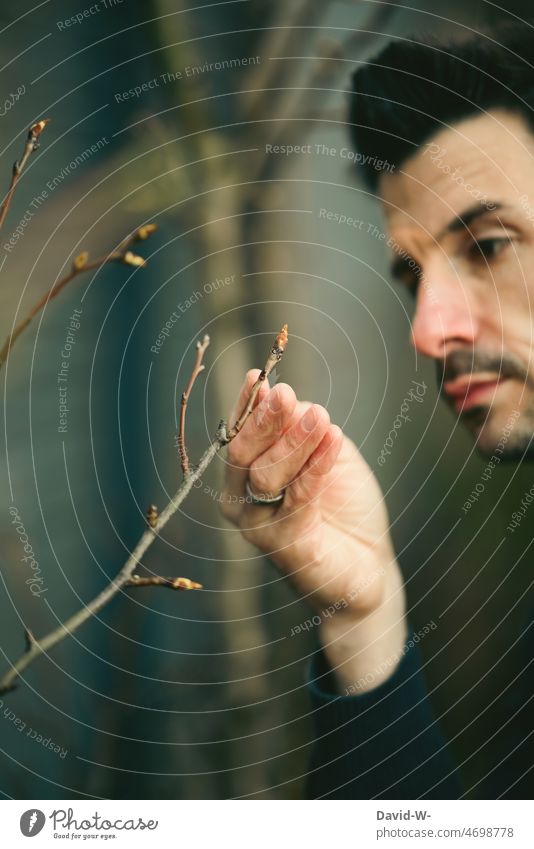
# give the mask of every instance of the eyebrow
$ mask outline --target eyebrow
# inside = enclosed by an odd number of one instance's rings
[[[487,202],[475,204],[453,218],[446,226],[437,237],[438,241],[443,236],[449,233],[459,232],[463,229],[468,229],[474,221],[482,217],[496,212],[505,208],[504,204],[497,202],[487,201]]]

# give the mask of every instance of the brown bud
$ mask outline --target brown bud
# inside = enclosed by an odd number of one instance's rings
[[[88,261],[89,257],[89,253],[86,251],[84,251],[77,256],[76,256],[73,262],[73,270],[78,271],[82,270],[86,265]]]
[[[38,138],[48,123],[50,123],[50,119],[43,119],[33,124],[29,129],[28,134],[29,140]]]
[[[147,511],[147,522],[151,528],[155,528],[157,523],[158,517],[158,510],[156,506],[152,504],[149,507]]]

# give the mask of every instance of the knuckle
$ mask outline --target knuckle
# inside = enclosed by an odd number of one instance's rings
[[[285,502],[285,507],[290,513],[297,509],[306,501],[305,492],[300,480],[297,480],[292,483],[290,490],[286,495]]]
[[[250,468],[249,478],[253,490],[258,493],[267,493],[269,490],[269,478],[268,469],[264,467],[258,467],[254,462]]]
[[[244,457],[244,453],[242,443],[238,436],[233,439],[230,442],[227,449],[227,458],[231,466],[241,467]]]

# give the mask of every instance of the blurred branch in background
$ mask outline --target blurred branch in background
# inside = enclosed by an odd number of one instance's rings
[[[109,262],[117,262],[136,267],[143,267],[147,260],[129,250],[133,243],[144,240],[156,230],[156,224],[145,224],[124,239],[110,252],[91,260],[88,252],[84,251],[74,258],[70,272],[54,284],[50,290],[41,297],[28,313],[12,331],[6,340],[0,352],[0,368],[4,365],[16,340],[41,310],[52,300],[71,282],[80,275],[100,268]]]

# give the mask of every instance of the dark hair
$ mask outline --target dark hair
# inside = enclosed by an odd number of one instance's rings
[[[390,170],[417,152],[418,148],[439,130],[468,116],[494,108],[504,107],[522,115],[534,130],[534,40],[534,31],[527,22],[520,27],[507,27],[492,36],[483,33],[462,42],[443,42],[428,40],[423,43],[410,39],[399,40],[388,44],[374,59],[367,62],[353,74],[349,113],[352,141],[360,154],[359,161],[363,162],[363,176],[368,187],[375,191],[381,173],[371,163],[385,159]]]

